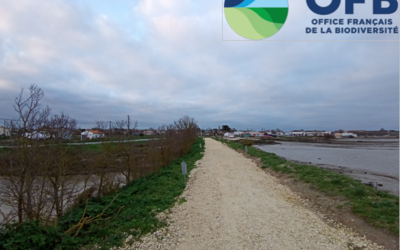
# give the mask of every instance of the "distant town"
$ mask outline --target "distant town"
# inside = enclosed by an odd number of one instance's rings
[[[382,129],[374,131],[362,130],[343,130],[341,129],[333,131],[319,130],[301,130],[284,131],[277,129],[266,130],[262,129],[260,131],[250,130],[237,130],[233,128],[232,129],[227,125],[217,128],[199,129],[199,136],[222,136],[230,138],[241,137],[245,138],[250,137],[326,137],[339,139],[340,138],[374,137],[399,137],[399,131]],[[150,128],[146,129],[131,129],[110,127],[110,129],[100,128],[95,127],[91,129],[77,129],[71,133],[62,135],[63,139],[79,138],[82,140],[88,140],[105,137],[109,135],[119,135],[154,136],[161,135],[166,133],[166,130]],[[44,139],[49,138],[54,134],[46,130],[48,132],[40,131],[32,131],[28,133],[25,133],[25,137],[36,139]],[[9,137],[20,133],[17,131],[12,131],[8,128],[0,125],[0,137]]]
[[[207,129],[201,131],[203,136],[222,136],[230,138],[239,137],[282,137],[286,136],[297,137],[319,137],[342,138],[356,138],[360,136],[365,137],[387,137],[385,136],[398,137],[399,135],[399,131],[381,129],[376,131],[358,130],[343,130],[341,129],[333,131],[319,130],[294,130],[287,132],[277,129],[265,130],[263,129],[259,131],[249,130],[242,130],[230,129],[228,125],[223,125],[222,128],[216,129]]]

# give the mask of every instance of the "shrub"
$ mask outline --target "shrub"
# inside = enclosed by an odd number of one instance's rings
[[[54,249],[57,243],[61,241],[61,234],[58,230],[51,226],[41,226],[38,220],[36,221],[26,221],[21,224],[17,223],[8,225],[4,225],[0,230],[0,250],[24,250],[33,249],[31,250],[40,249]]]

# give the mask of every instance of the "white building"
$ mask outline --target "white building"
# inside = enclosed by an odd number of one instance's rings
[[[48,133],[41,131],[35,131],[31,133],[26,133],[25,132],[24,137],[31,139],[49,139],[51,137]]]
[[[253,131],[248,131],[250,132],[246,132],[248,133],[253,137],[261,137],[265,134],[263,132]]]
[[[341,135],[342,139],[343,137],[356,138],[357,136],[357,134],[351,133],[350,133],[344,132],[346,133],[342,133]]]
[[[224,134],[224,138],[225,137],[233,138],[235,136],[234,133],[230,133],[228,132]]]
[[[11,129],[1,126],[0,127],[0,136],[4,135],[5,136],[9,136],[11,135],[10,130]]]
[[[289,134],[292,136],[305,136],[305,132],[303,131],[291,131]]]
[[[312,131],[291,131],[289,134],[292,136],[323,136],[327,134],[331,134],[331,132],[329,131],[319,131],[316,130]]]
[[[88,130],[81,133],[81,140],[87,139],[91,139],[100,138],[104,137],[104,133],[102,131],[96,130]]]

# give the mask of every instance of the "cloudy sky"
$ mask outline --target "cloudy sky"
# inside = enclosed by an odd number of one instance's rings
[[[378,130],[383,128],[399,130],[399,34],[305,35],[305,27],[311,27],[312,18],[350,18],[344,14],[344,2],[335,15],[319,16],[309,10],[304,0],[289,0],[289,16],[283,28],[274,36],[263,41],[223,41],[228,40],[245,40],[235,34],[223,18],[222,1],[166,0],[0,0],[0,118],[16,118],[12,102],[21,89],[36,84],[44,90],[45,96],[42,103],[50,106],[54,113],[62,111],[77,119],[82,128],[91,127],[95,119],[114,121],[130,115],[143,128],[172,122],[185,114],[194,117],[203,128],[219,126],[225,124],[238,129],[280,128],[286,131],[293,129],[357,129]],[[393,18],[394,26],[399,26],[399,9],[394,15],[372,16],[372,6],[356,4],[354,18]],[[394,41],[296,41],[292,40],[398,40]],[[330,1],[318,0],[321,6]]]

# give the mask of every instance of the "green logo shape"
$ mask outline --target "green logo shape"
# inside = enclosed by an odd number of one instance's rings
[[[245,38],[253,40],[261,40],[272,36],[280,30],[286,21],[288,14],[288,0],[225,0],[224,9],[226,19],[231,28],[239,35]]]

